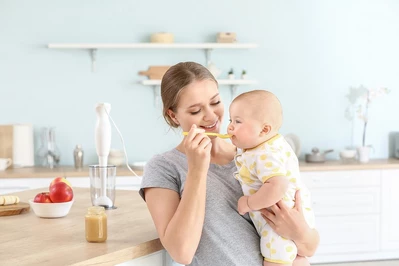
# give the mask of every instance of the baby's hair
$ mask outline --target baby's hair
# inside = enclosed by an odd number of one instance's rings
[[[272,92],[264,90],[252,90],[239,95],[234,99],[232,103],[244,100],[249,102],[246,108],[250,108],[254,110],[256,116],[263,120],[266,119],[267,121],[262,122],[267,122],[272,124],[277,131],[279,130],[282,124],[283,116],[282,108],[281,104],[279,100]]]

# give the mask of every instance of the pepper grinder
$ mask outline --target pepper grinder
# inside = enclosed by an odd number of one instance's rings
[[[81,145],[76,145],[76,147],[74,151],[74,161],[75,167],[76,169],[80,169],[83,168],[83,155],[84,153],[82,149]]]

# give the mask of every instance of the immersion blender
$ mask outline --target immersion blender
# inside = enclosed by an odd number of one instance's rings
[[[112,208],[113,206],[111,199],[106,196],[107,186],[107,166],[108,158],[110,150],[111,142],[111,127],[108,115],[111,109],[111,105],[107,103],[98,103],[95,108],[97,116],[97,121],[95,129],[95,136],[96,150],[99,160],[99,169],[101,190],[100,191],[100,197],[97,198],[94,205],[99,206],[103,206],[106,208]]]

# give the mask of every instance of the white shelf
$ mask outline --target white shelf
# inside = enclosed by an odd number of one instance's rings
[[[255,48],[259,46],[253,43],[50,43],[47,48],[54,49],[246,49]]]
[[[217,80],[218,84],[221,85],[229,85],[233,86],[238,85],[250,85],[257,84],[257,82],[256,80],[238,79],[231,79],[233,80],[227,79],[220,79],[222,80]],[[161,80],[143,80],[138,82],[141,83],[139,84],[153,86],[157,86],[161,85]]]
[[[91,59],[92,70],[94,73],[95,69],[98,49],[201,49],[205,51],[206,65],[210,64],[211,51],[215,49],[245,49],[256,48],[259,46],[254,43],[49,43],[48,46],[49,49],[86,49],[90,51]]]
[[[217,81],[219,85],[225,85],[230,86],[231,94],[231,98],[233,99],[236,95],[238,85],[253,85],[259,83],[255,80],[239,79],[219,79]],[[161,80],[143,80],[138,82],[140,84],[147,86],[152,86],[154,90],[155,105],[157,106],[159,104],[160,98],[160,90]]]

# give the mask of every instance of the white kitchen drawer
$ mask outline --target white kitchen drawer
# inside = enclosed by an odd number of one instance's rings
[[[358,216],[342,216],[320,217],[316,217],[316,227],[320,234],[320,245],[315,255],[332,254],[338,254],[362,252],[368,252],[379,251],[380,220],[379,215],[360,215]]]
[[[399,169],[390,169],[388,170],[382,170],[382,189],[383,193],[382,198],[381,225],[381,239],[382,243],[381,244],[382,250],[388,251],[392,251],[397,252],[399,257],[399,194],[398,190],[399,186]]]
[[[380,182],[381,170],[353,170],[351,171],[330,171],[308,172],[301,172],[301,176],[304,182],[309,189],[316,188],[333,188],[356,187],[363,187],[380,186]]]
[[[372,187],[368,188],[346,188],[332,189],[326,188],[310,189],[313,208],[316,216],[346,215],[357,214],[378,214],[380,211],[380,188],[376,187]]]

